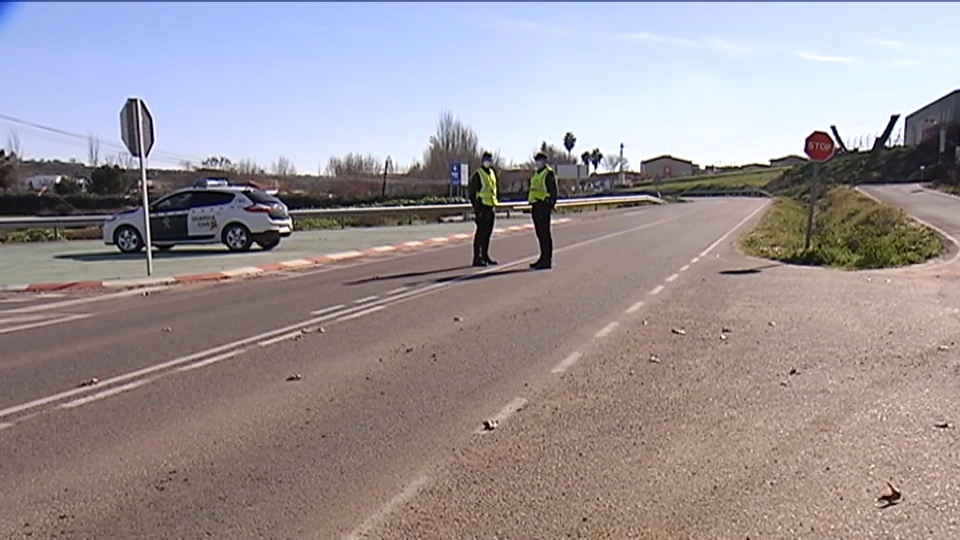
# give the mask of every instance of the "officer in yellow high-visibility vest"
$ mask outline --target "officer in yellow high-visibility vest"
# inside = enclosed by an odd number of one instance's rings
[[[558,198],[558,190],[555,172],[547,163],[548,156],[543,152],[538,152],[535,157],[536,169],[531,179],[528,194],[528,201],[532,207],[532,218],[540,250],[540,256],[538,260],[530,264],[531,268],[539,270],[551,268],[552,264],[553,245],[551,230],[551,215]]]
[[[499,264],[489,256],[489,247],[495,223],[495,208],[498,203],[497,194],[497,178],[493,166],[493,157],[491,153],[483,152],[481,167],[474,172],[468,184],[468,197],[472,204],[474,209],[476,228],[473,245],[473,266],[481,266],[494,265]]]

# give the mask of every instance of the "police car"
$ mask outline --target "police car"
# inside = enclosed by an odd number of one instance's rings
[[[150,204],[150,228],[152,244],[162,251],[167,251],[177,244],[190,245],[224,243],[231,252],[248,251],[254,242],[264,250],[274,249],[283,238],[292,235],[293,223],[287,207],[271,193],[250,185],[231,185],[224,179],[200,179],[191,187],[175,191]],[[142,207],[114,214],[103,225],[103,239],[106,245],[115,245],[122,253],[135,253],[144,250],[143,211]]]

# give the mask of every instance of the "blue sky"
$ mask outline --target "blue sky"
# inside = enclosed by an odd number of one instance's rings
[[[100,135],[104,153],[119,152],[118,112],[128,94],[144,97],[156,118],[157,140],[151,166],[174,166],[181,159],[200,160],[212,154],[254,159],[266,167],[281,154],[291,158],[300,172],[315,172],[331,156],[359,150],[407,164],[420,157],[441,111],[447,108],[475,129],[484,147],[498,150],[509,160],[524,161],[543,139],[558,145],[568,129],[578,135],[577,153],[594,146],[613,154],[624,141],[626,155],[636,169],[640,160],[667,152],[702,164],[759,162],[801,150],[805,135],[836,123],[845,138],[880,133],[891,113],[906,114],[960,86],[960,11],[951,3],[745,3],[741,4],[629,3],[286,3],[111,3],[23,3],[6,10],[0,28],[4,81],[0,113],[75,133]],[[86,158],[86,142],[0,121],[0,136],[15,127],[27,157]]]

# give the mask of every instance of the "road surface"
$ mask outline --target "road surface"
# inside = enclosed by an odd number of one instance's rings
[[[361,527],[413,479],[448,459],[450,449],[470,447],[485,419],[500,417],[501,424],[539,388],[560,384],[556,374],[576,364],[569,356],[582,342],[614,332],[616,318],[666,300],[701,258],[708,257],[767,202],[755,199],[727,199],[605,213],[555,228],[555,269],[537,273],[526,268],[537,252],[532,233],[496,239],[490,253],[503,264],[485,269],[469,268],[470,246],[464,245],[360,264],[231,284],[175,289],[88,301],[48,299],[37,305],[0,304],[1,318],[54,314],[75,320],[5,332],[0,340],[0,538],[339,538]],[[77,386],[94,377],[99,384]]]
[[[944,233],[955,239],[960,238],[960,198],[935,190],[923,188],[918,184],[890,184],[888,185],[864,185],[859,187],[862,191],[885,203],[898,207],[915,217],[935,227]]]

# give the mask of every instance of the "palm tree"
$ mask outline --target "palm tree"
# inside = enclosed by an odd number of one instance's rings
[[[572,156],[572,150],[574,149],[577,139],[573,132],[567,132],[564,136],[563,140],[563,144],[567,151],[568,151],[568,155]]]
[[[598,148],[594,148],[590,153],[590,161],[594,167],[594,171],[596,172],[604,156]]]

